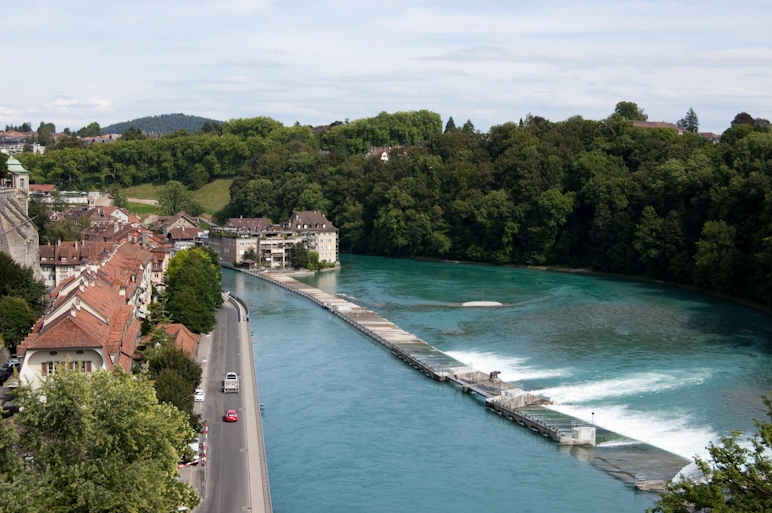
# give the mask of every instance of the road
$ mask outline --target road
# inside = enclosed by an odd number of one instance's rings
[[[135,198],[125,198],[130,202],[138,203],[156,206],[158,205],[158,200],[151,199]]]
[[[245,372],[253,372],[251,368],[242,369],[241,347],[241,333],[238,310],[227,301],[217,313],[217,323],[212,335],[202,340],[198,358],[204,369],[202,384],[206,395],[200,411],[203,419],[209,423],[207,458],[206,466],[193,467],[187,472],[181,472],[182,479],[195,486],[203,497],[202,502],[194,511],[198,513],[239,512],[251,506],[247,443],[247,423],[245,419],[245,398],[244,387],[251,383]],[[225,372],[236,371],[240,378],[240,393],[222,393],[221,386]],[[224,423],[223,418],[226,409],[236,409],[239,414],[239,421],[234,423]]]

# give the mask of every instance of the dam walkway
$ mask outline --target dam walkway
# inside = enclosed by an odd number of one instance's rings
[[[526,411],[527,407],[551,404],[548,400],[524,390],[517,384],[504,381],[497,377],[495,373],[486,373],[468,366],[451,358],[416,336],[403,330],[383,317],[356,304],[298,281],[285,274],[260,272],[241,268],[241,272],[262,279],[308,299],[326,309],[388,350],[396,357],[432,379],[456,384],[466,393],[475,393],[484,397],[487,408],[558,443],[565,445],[595,445],[596,427],[579,421],[573,421],[570,429],[555,425]]]

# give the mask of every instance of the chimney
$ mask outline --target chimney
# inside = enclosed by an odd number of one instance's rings
[[[149,245],[149,234],[145,231],[143,231],[142,234],[142,246],[144,247]]]

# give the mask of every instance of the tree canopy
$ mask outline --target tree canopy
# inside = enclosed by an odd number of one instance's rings
[[[173,180],[166,183],[160,190],[158,194],[158,205],[162,215],[170,216],[182,211],[184,211],[191,215],[196,216],[200,215],[203,209],[193,198],[192,194],[185,185],[178,181]]]
[[[647,120],[648,116],[638,106],[635,102],[621,101],[615,106],[615,113],[625,119],[632,120]]]
[[[178,182],[192,190],[217,177],[232,176],[231,201],[221,216],[265,217],[279,223],[297,209],[321,210],[340,230],[340,247],[348,251],[526,265],[567,265],[695,285],[772,306],[772,244],[768,228],[772,219],[770,122],[740,112],[718,144],[689,131],[699,129],[693,108],[684,119],[685,134],[668,128],[634,127],[631,121],[647,117],[635,102],[620,102],[611,116],[597,122],[576,116],[557,123],[530,113],[519,123],[503,123],[482,134],[471,122],[444,132],[441,115],[427,111],[381,113],[371,118],[333,123],[325,127],[288,126],[266,117],[228,120],[219,131],[171,134],[159,139],[124,141],[83,149],[73,148],[19,157],[36,180],[89,186],[127,185],[153,181]],[[388,162],[367,154],[374,147],[390,147]]]
[[[0,296],[9,296],[18,297],[24,299],[34,313],[41,313],[44,305],[43,296],[45,289],[43,282],[36,280],[31,268],[21,266],[17,263],[8,255],[4,253],[0,253]]]
[[[150,380],[121,372],[81,373],[60,368],[35,390],[20,386],[16,394],[20,410],[7,425],[0,422],[0,494],[3,498],[0,510],[7,512],[82,512],[125,511],[156,513],[175,511],[182,506],[193,508],[201,501],[193,489],[179,480],[176,466],[194,432],[189,426],[185,414],[170,404],[159,404]]]
[[[132,128],[141,133],[143,131],[150,133],[168,134],[181,129],[185,129],[192,134],[200,129],[207,123],[213,123],[219,125],[221,122],[207,118],[179,113],[152,116],[149,116],[109,125],[102,128],[102,134],[113,133],[124,134]]]
[[[218,255],[208,248],[199,247],[178,251],[170,261],[166,277],[166,305],[173,320],[183,324],[194,333],[203,333],[211,331],[215,324],[215,311],[222,305],[221,284],[221,273]]]

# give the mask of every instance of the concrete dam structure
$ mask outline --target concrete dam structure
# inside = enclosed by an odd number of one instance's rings
[[[336,296],[300,282],[285,274],[260,272],[242,269],[243,273],[253,275],[306,298],[326,309],[388,350],[396,357],[434,380],[456,384],[466,393],[475,393],[485,398],[485,406],[494,412],[562,445],[596,445],[596,427],[577,420],[572,421],[570,427],[549,422],[528,411],[529,407],[551,404],[549,400],[524,390],[517,384],[501,380],[496,372],[486,373],[468,366],[451,358],[416,336],[403,330],[386,319],[367,309]]]

